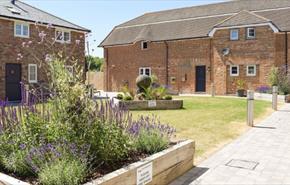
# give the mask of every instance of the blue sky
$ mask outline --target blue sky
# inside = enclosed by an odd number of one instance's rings
[[[97,47],[99,43],[103,40],[112,29],[115,26],[121,23],[148,12],[191,6],[203,4],[215,3],[224,0],[23,0],[26,2],[41,9],[77,24],[92,30],[92,35],[90,39],[90,50],[95,50],[91,54],[102,57],[103,55],[103,49]]]

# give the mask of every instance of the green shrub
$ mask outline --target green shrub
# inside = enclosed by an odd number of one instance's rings
[[[134,143],[137,150],[148,154],[152,154],[156,153],[165,149],[169,146],[169,138],[168,138],[160,133],[157,129],[155,130],[150,130],[142,129],[139,134],[137,138]]]
[[[269,75],[269,82],[271,86],[277,86],[279,83],[279,69],[276,67],[272,67]]]
[[[273,86],[278,86],[279,91],[286,95],[290,93],[290,75],[286,73],[286,69],[283,67],[279,68],[276,67],[272,68],[269,77],[269,83]]]
[[[91,152],[89,153],[94,154],[94,155],[99,162],[102,162],[107,165],[110,165],[115,162],[126,158],[128,154],[131,149],[131,146],[128,135],[124,130],[114,123],[104,123],[98,122],[96,123],[95,123],[91,133],[90,134],[91,138],[87,140],[90,145]]]
[[[138,88],[146,89],[150,87],[152,82],[152,80],[150,76],[144,75],[139,75],[136,79],[136,84]]]
[[[117,94],[117,97],[115,97],[119,100],[123,100],[123,96],[124,98],[123,94]]]
[[[87,170],[86,164],[78,160],[66,159],[62,160],[59,160],[43,168],[39,173],[39,182],[44,185],[77,185],[81,184],[84,180],[86,176]]]
[[[134,99],[132,98],[134,97],[128,95],[124,96],[124,98],[125,101],[130,101]]]
[[[30,169],[26,162],[27,151],[23,151],[19,150],[14,152],[8,155],[2,156],[2,164],[4,168],[11,172],[16,173],[23,176],[26,175],[32,175],[33,173]]]
[[[237,90],[244,90],[245,88],[246,83],[245,80],[239,79],[237,80],[236,81]]]
[[[173,99],[171,95],[166,95],[164,98],[164,100],[172,100]]]

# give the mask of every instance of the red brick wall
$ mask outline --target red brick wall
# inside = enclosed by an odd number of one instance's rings
[[[255,89],[259,86],[268,84],[268,76],[273,65],[280,66],[285,63],[285,34],[275,34],[269,26],[256,27],[256,38],[252,40],[246,40],[246,28],[240,28],[239,35],[240,39],[237,41],[230,41],[230,29],[216,31],[212,39],[208,38],[167,41],[168,45],[168,68],[169,86],[174,92],[187,93],[195,93],[195,67],[199,65],[205,65],[207,70],[206,77],[206,93],[210,93],[211,89],[211,80],[214,81],[217,94],[232,94],[236,92],[236,80],[241,79],[246,80],[246,89]],[[166,48],[164,42],[150,42],[148,50],[141,50],[140,46],[140,42],[130,45],[110,47],[105,49],[105,57],[109,67],[105,71],[105,81],[108,80],[107,87],[107,91],[117,91],[121,89],[125,81],[129,81],[129,87],[135,90],[135,80],[138,75],[138,71],[139,67],[152,67],[152,73],[158,76],[163,85],[166,81]],[[246,65],[257,65],[257,73],[255,77],[246,76]],[[240,65],[240,75],[237,77],[230,77],[229,65]],[[223,48],[230,48],[230,53],[227,57],[222,55]],[[290,39],[288,39],[288,46],[290,46]],[[170,79],[175,78],[175,83]],[[288,52],[290,56],[290,48]]]
[[[22,38],[14,36],[14,21],[4,20],[0,19],[0,99],[5,99],[5,67],[6,63],[16,63],[21,64],[22,81],[27,84],[28,76],[28,64],[38,64],[38,82],[47,83],[47,71],[43,64],[45,54],[50,53],[52,51],[43,45],[45,44],[37,44],[40,40],[39,35],[39,31],[34,24],[30,24],[30,38]],[[85,37],[84,33],[78,32],[71,32],[71,44],[65,44],[55,43],[54,47],[50,47],[57,51],[65,51],[65,56],[71,55],[73,58],[77,59],[80,66],[84,67],[85,55]],[[39,29],[43,30],[47,35],[47,39],[51,41],[55,36],[55,30],[52,28],[47,29],[47,28],[39,25]],[[32,41],[33,42],[28,49],[23,49],[22,44],[23,42],[27,42]],[[24,56],[22,60],[17,61],[17,54],[20,53]],[[30,53],[31,50],[41,61],[36,60]],[[74,44],[77,39],[81,41],[79,45]]]
[[[195,70],[196,66],[202,65],[206,65],[206,68],[210,67],[210,39],[190,39],[192,40],[172,41],[168,42],[169,44],[169,82],[171,88],[175,91],[182,93],[194,93],[196,90],[195,78],[196,78]],[[206,91],[210,93],[210,74],[208,71],[206,74]],[[172,82],[170,78],[175,77],[176,79],[175,83]]]
[[[141,44],[142,43],[138,42],[133,45],[122,46],[116,47],[111,47],[107,48],[107,54],[104,56],[108,58],[107,62],[108,66],[105,66],[105,75],[108,79],[107,89],[105,90],[112,91],[119,91],[124,86],[127,81],[130,89],[136,89],[135,80],[139,74],[139,67],[151,67],[152,74],[157,76],[161,84],[166,84],[166,70],[165,66],[166,58],[166,47],[164,43],[160,42],[155,42],[149,43],[149,48],[145,50],[141,50]]]
[[[246,80],[246,89],[255,89],[259,86],[263,85],[267,85],[268,81],[268,76],[270,71],[272,67],[275,63],[276,58],[276,50],[275,45],[276,41],[276,37],[271,28],[267,26],[261,27],[256,27],[256,38],[252,40],[246,40],[246,28],[240,28],[239,35],[240,39],[237,41],[230,41],[230,29],[219,30],[215,33],[213,38],[215,75],[214,75],[216,90],[216,94],[232,94],[236,92],[236,80],[241,79]],[[257,65],[257,75],[253,77],[246,76],[246,66],[253,64]],[[238,77],[234,77],[230,76],[229,65],[239,65],[240,70],[240,74]],[[230,48],[230,54],[225,57],[222,54],[222,48]]]

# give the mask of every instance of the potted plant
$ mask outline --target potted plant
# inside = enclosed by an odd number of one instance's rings
[[[245,95],[245,81],[241,79],[240,79],[236,81],[237,91],[238,98],[239,97],[244,97]]]

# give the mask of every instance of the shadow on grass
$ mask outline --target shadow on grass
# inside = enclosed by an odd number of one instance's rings
[[[199,167],[194,167],[185,174],[178,179],[175,180],[178,180],[174,182],[170,185],[182,185],[189,184],[196,180],[197,179],[209,170],[209,168]]]

